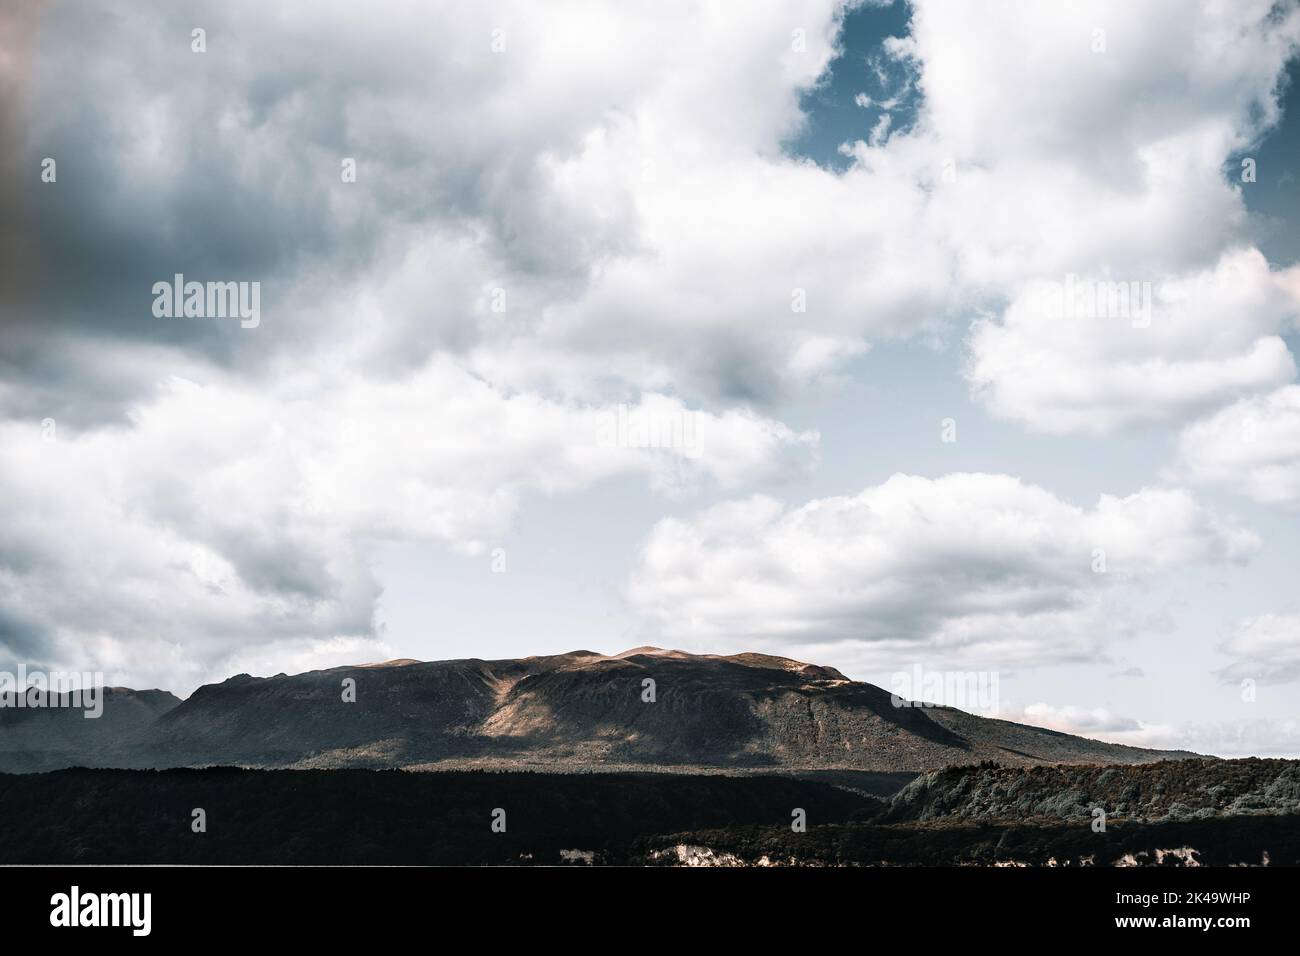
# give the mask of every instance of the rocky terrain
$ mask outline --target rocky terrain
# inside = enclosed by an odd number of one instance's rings
[[[51,710],[38,717],[0,723],[0,771],[28,771],[74,766],[146,768],[217,765],[250,767],[607,770],[850,771],[870,773],[912,773],[989,759],[1005,765],[1137,763],[1192,755],[1130,748],[938,707],[895,707],[887,690],[848,679],[834,669],[756,653],[721,657],[639,647],[614,657],[584,651],[514,660],[399,661],[261,678],[242,675],[201,687],[181,703],[166,692],[115,690],[106,701],[104,718],[85,721],[78,712]],[[355,701],[344,700],[348,686],[355,688]],[[652,680],[655,700],[643,699]]]
[[[1300,814],[1300,761],[1252,758],[1239,760],[1206,760],[1164,761],[1142,766],[951,767],[920,775],[895,795],[880,820],[888,822],[958,819],[973,821],[1044,818],[1065,821],[1090,821],[1098,807],[1112,820],[1117,818],[1153,823],[1263,814]]]

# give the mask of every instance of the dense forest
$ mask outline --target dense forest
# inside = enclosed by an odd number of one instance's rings
[[[476,771],[175,769],[163,771],[76,769],[39,774],[0,775],[0,820],[5,827],[0,863],[542,865],[565,864],[1003,865],[1300,864],[1300,814],[1278,797],[1291,789],[1298,765],[1287,761],[1180,761],[1134,768],[951,768],[919,777],[904,787],[899,779],[687,774],[556,774]],[[1088,808],[1098,802],[1107,812],[1103,829]]]

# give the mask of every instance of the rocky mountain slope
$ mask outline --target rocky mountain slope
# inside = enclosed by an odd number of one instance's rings
[[[1198,820],[1265,813],[1300,815],[1300,761],[1252,758],[1239,760],[1193,759],[1135,767],[1057,766],[1018,768],[980,766],[947,768],[922,774],[895,795],[881,818],[884,822],[957,820],[976,821],[1052,818],[1090,822],[1095,808],[1102,808],[1108,817],[1154,822]]]
[[[614,657],[587,652],[509,660],[400,661],[262,678],[241,675],[199,689],[185,701],[141,720],[129,698],[107,700],[104,718],[120,709],[125,713],[103,728],[80,727],[100,723],[64,713],[56,748],[31,735],[8,739],[9,728],[0,724],[0,770],[48,769],[53,766],[165,767],[222,764],[296,768],[360,767],[594,769],[663,769],[920,771],[987,760],[1020,766],[1054,763],[1138,763],[1190,755],[1129,748],[942,708],[895,707],[887,690],[847,679],[835,669],[755,653],[723,657],[639,647]],[[30,750],[46,754],[36,766],[24,754]]]

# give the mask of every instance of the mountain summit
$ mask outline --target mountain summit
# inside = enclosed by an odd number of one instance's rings
[[[225,764],[270,767],[413,767],[423,769],[490,767],[553,770],[643,769],[769,771],[801,770],[918,771],[988,760],[1016,766],[1063,763],[1137,763],[1192,756],[1186,752],[1146,750],[1096,741],[938,706],[896,706],[888,690],[849,679],[833,668],[753,652],[722,657],[642,646],[610,657],[587,651],[510,660],[393,661],[262,678],[244,674],[200,688],[182,703],[166,694],[146,716],[132,691],[117,691],[105,703],[105,719],[118,707],[132,707],[132,719],[95,728],[76,711],[45,714],[47,746],[26,726],[21,741],[8,739],[15,727],[0,721],[0,770],[41,770],[64,766],[162,767]]]

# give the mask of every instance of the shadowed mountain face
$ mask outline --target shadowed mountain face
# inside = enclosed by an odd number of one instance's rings
[[[72,706],[71,694],[56,695],[57,707],[16,707],[14,693],[0,695],[0,770],[12,772],[30,772],[99,763],[99,755],[116,753],[125,742],[134,740],[145,734],[158,718],[182,702],[175,695],[159,690],[136,691],[124,688],[102,688],[102,713],[96,718],[86,718],[84,709]]]
[[[85,720],[78,711],[48,711],[37,722],[0,723],[0,770],[50,769],[56,766],[158,767],[221,764],[273,767],[521,767],[563,770],[642,768],[910,772],[984,760],[1022,766],[1049,763],[1138,763],[1190,754],[1128,748],[936,707],[896,707],[887,690],[848,680],[835,669],[755,653],[724,657],[640,648],[611,658],[590,652],[500,661],[393,662],[263,678],[241,675],[198,689],[186,702],[149,698],[126,690],[106,698],[103,719]]]

